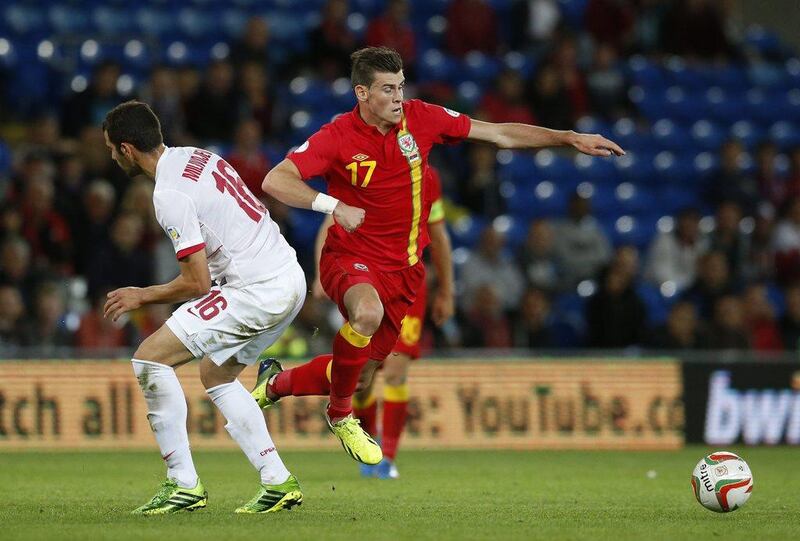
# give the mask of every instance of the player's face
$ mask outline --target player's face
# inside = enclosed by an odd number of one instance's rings
[[[403,93],[405,85],[403,71],[396,73],[392,73],[376,72],[375,79],[369,89],[368,94],[367,105],[372,116],[384,123],[395,125],[400,122],[402,117],[402,111]]]
[[[110,149],[112,158],[127,175],[131,178],[143,174],[143,170],[133,159],[132,154],[126,157],[126,152],[123,150],[118,150],[116,146],[108,139],[108,133],[104,131],[104,135],[106,146]]]

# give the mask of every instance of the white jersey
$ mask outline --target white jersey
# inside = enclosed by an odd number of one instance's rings
[[[239,287],[273,278],[297,263],[296,253],[286,241],[262,204],[246,187],[232,166],[219,156],[211,152],[193,147],[167,147],[157,163],[153,198],[157,220],[172,241],[178,260],[204,248],[212,279],[230,286]]]

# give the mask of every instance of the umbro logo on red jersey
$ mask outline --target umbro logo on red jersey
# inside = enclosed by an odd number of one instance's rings
[[[363,161],[370,157],[369,156],[365,154],[360,153],[353,156],[352,159],[359,162],[362,161]]]
[[[352,266],[357,270],[366,272],[369,271],[368,266],[362,263],[356,263]]]

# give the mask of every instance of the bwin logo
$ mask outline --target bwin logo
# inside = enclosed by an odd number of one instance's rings
[[[711,375],[709,382],[709,394],[706,415],[704,439],[708,444],[731,444],[741,437],[745,444],[753,445],[762,443],[771,444],[781,443],[785,435],[785,444],[800,444],[800,392],[789,389],[739,390],[730,388],[730,371],[715,371]]]

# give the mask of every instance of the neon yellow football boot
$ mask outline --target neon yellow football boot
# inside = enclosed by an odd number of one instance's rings
[[[256,514],[277,512],[283,510],[288,510],[295,506],[301,505],[303,501],[303,495],[299,484],[294,475],[290,475],[286,481],[278,485],[274,485],[262,484],[260,489],[256,496],[247,503],[235,510],[236,514]]]
[[[162,484],[161,488],[149,502],[132,511],[132,514],[139,515],[153,515],[168,514],[183,511],[194,511],[206,507],[208,498],[208,494],[203,485],[199,480],[194,488],[190,489],[179,487],[173,479],[168,479]]]
[[[335,423],[331,423],[330,419],[326,413],[325,418],[329,428],[339,439],[343,447],[348,454],[357,461],[369,465],[375,465],[381,462],[383,455],[381,448],[376,442],[360,425],[360,421],[351,414]]]
[[[274,405],[277,401],[269,398],[267,392],[267,388],[272,377],[283,371],[281,364],[275,358],[268,358],[259,364],[258,378],[255,386],[251,392],[251,394],[258,404],[261,409],[266,409]]]

